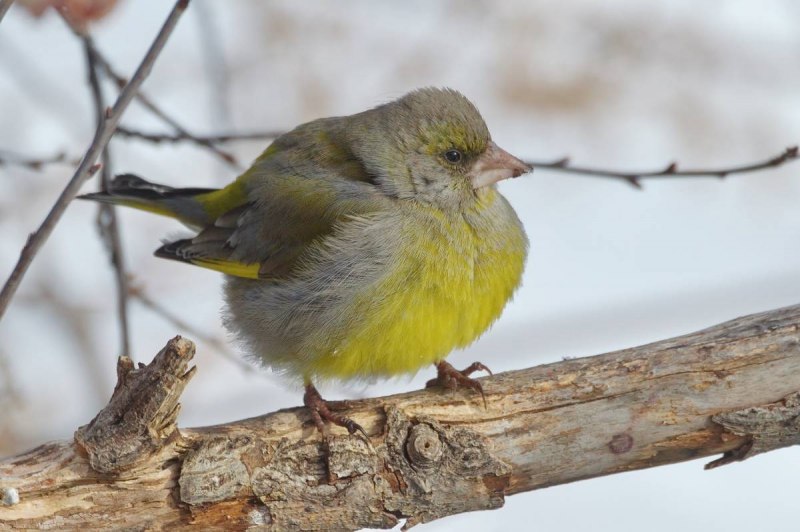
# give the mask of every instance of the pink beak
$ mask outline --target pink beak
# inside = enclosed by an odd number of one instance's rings
[[[533,170],[532,166],[520,160],[497,146],[494,142],[490,141],[486,150],[475,162],[469,173],[473,188],[477,189],[494,184],[504,179],[520,176]]]

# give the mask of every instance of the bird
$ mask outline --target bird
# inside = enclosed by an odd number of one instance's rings
[[[532,167],[495,144],[477,107],[460,92],[447,88],[425,87],[358,114],[312,120],[276,138],[242,174],[224,188],[178,188],[157,184],[130,173],[116,176],[107,191],[85,194],[79,198],[130,207],[177,219],[193,231],[193,236],[165,242],[154,255],[225,273],[223,323],[254,360],[304,385],[303,400],[317,429],[325,435],[328,422],[367,435],[362,426],[329,406],[314,385],[324,380],[372,381],[416,372],[433,364],[437,376],[427,386],[466,387],[483,394],[483,386],[469,375],[488,368],[478,361],[460,372],[445,360],[450,351],[469,345],[492,326],[521,283],[529,245],[522,223],[506,198],[497,190],[497,182],[532,171]]]

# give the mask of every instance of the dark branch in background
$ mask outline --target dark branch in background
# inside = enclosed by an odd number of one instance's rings
[[[0,0],[0,23],[11,6],[13,4],[14,0]]]
[[[75,196],[82,185],[99,167],[95,162],[110,139],[123,113],[150,72],[155,61],[188,4],[188,0],[178,0],[130,81],[121,91],[113,107],[105,116],[80,164],[37,231],[30,235],[10,276],[0,292],[0,318],[2,318],[24,275],[38,252],[51,233],[66,209],[68,204]]]
[[[7,166],[19,166],[34,170],[41,170],[44,166],[54,164],[66,164],[71,165],[80,163],[78,161],[69,159],[64,152],[60,152],[52,156],[46,157],[33,157],[16,154],[6,150],[0,150],[0,167]]]
[[[128,312],[128,284],[116,210],[114,206],[107,204],[102,204],[98,206],[97,222],[98,230],[109,254],[109,258],[114,271],[117,295],[117,310],[120,333],[120,355],[132,357]],[[91,37],[84,32],[81,36],[85,55],[88,79],[92,95],[97,127],[101,127],[103,122],[106,109],[105,100],[98,75],[98,68],[93,49]],[[100,189],[104,192],[109,192],[112,175],[108,144],[102,151],[101,160],[103,164],[100,175]],[[65,22],[77,33],[81,32],[71,24],[68,18],[64,17]]]
[[[209,109],[211,116],[212,126],[216,128],[229,128],[231,114],[229,93],[230,81],[230,71],[225,57],[218,17],[214,11],[217,5],[206,2],[200,2],[195,5],[194,14],[198,25],[197,42],[201,51],[200,56],[204,63],[206,78],[211,88],[209,103]]]
[[[193,135],[154,133],[150,133],[132,129],[124,126],[118,126],[116,135],[156,143],[167,143],[192,142],[205,147],[209,144],[225,143],[237,141],[260,140],[272,140],[278,137],[284,133],[279,131],[270,131],[241,133],[221,134],[204,136],[202,135]]]
[[[191,133],[183,126],[159,107],[145,94],[139,92],[136,96],[137,101],[144,107],[157,117],[174,129],[176,133],[192,140],[208,149],[227,164],[237,170],[243,170],[240,166],[233,155],[216,147],[211,141],[205,141]],[[124,87],[127,81],[126,78],[118,73],[103,54],[91,43],[90,43],[96,61],[98,65],[111,80],[120,88]]]
[[[537,170],[548,170],[622,180],[637,188],[642,188],[640,180],[648,178],[681,177],[714,177],[723,178],[729,175],[748,173],[777,167],[795,160],[800,156],[797,145],[787,148],[780,154],[763,161],[743,165],[711,169],[695,169],[679,170],[677,163],[673,162],[662,170],[639,172],[627,172],[571,165],[568,157],[549,162],[541,161],[525,161]],[[193,142],[203,146],[238,141],[261,140],[272,140],[282,135],[283,131],[269,131],[221,134],[202,136],[145,132],[121,126],[117,130],[117,135],[155,143]]]
[[[127,313],[128,305],[128,297],[136,299],[155,314],[182,330],[198,338],[246,372],[253,372],[253,368],[230,352],[224,343],[219,339],[206,334],[184,321],[147,295],[140,286],[130,286],[131,278],[125,271],[116,213],[112,206],[102,205],[98,215],[98,224],[102,238],[109,252],[117,280],[118,302],[118,310],[121,333],[122,354],[130,356],[130,340]],[[89,80],[98,121],[102,119],[105,108],[99,75],[104,74],[117,84],[124,81],[114,70],[98,50],[92,38],[62,14],[62,17],[72,31],[83,42],[89,74]],[[140,92],[136,97],[151,111],[168,124],[179,130],[178,135],[191,140],[196,139]],[[110,184],[112,174],[108,160],[108,149],[103,152],[104,163],[101,184],[102,190],[107,191]],[[214,147],[210,142],[200,143],[205,147]],[[226,160],[230,157],[224,152],[218,151]],[[115,135],[120,132],[118,127]]]
[[[729,175],[748,173],[780,166],[798,158],[798,146],[793,146],[785,149],[781,154],[763,161],[737,166],[726,167],[715,169],[695,169],[679,170],[677,163],[673,162],[662,170],[642,172],[623,172],[612,170],[605,170],[588,167],[570,166],[570,160],[566,157],[552,162],[526,161],[537,169],[543,169],[624,180],[636,188],[641,188],[640,180],[646,178],[671,177],[714,177],[723,178]]]

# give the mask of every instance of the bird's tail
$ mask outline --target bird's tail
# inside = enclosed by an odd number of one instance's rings
[[[113,179],[107,192],[88,193],[77,197],[103,203],[126,206],[174,218],[193,228],[203,227],[212,224],[217,214],[215,208],[209,204],[209,199],[218,196],[219,189],[203,188],[175,188],[149,182],[133,174],[119,174]]]

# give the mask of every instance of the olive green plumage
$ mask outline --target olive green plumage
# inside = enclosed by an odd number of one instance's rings
[[[497,147],[474,104],[454,90],[429,88],[415,91],[397,100],[359,114],[317,120],[304,124],[275,140],[244,174],[222,190],[172,189],[126,176],[107,194],[90,194],[90,199],[128,205],[177,218],[200,232],[195,237],[163,245],[156,254],[228,273],[225,283],[225,322],[258,361],[308,381],[323,378],[372,378],[415,372],[422,366],[442,360],[452,349],[470,344],[494,322],[520,283],[528,243],[516,214],[496,188],[495,182],[530,170],[528,166]]]

